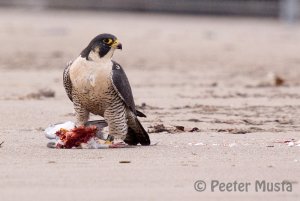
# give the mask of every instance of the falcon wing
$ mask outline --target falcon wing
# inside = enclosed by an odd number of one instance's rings
[[[70,100],[73,101],[72,98],[72,84],[69,73],[70,68],[73,62],[74,61],[70,61],[65,68],[63,74],[63,84],[67,94]]]
[[[122,67],[117,63],[113,61],[112,76],[112,83],[115,90],[118,94],[119,96],[124,102],[129,109],[136,115],[137,115],[137,112],[135,108],[135,105],[132,93],[130,84],[126,75]]]

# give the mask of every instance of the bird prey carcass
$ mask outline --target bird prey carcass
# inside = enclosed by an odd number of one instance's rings
[[[69,98],[73,103],[76,116],[76,125],[85,125],[89,118],[89,113],[102,116],[107,121],[110,135],[114,136],[115,139],[119,139],[130,145],[136,145],[139,143],[142,145],[150,145],[150,141],[149,136],[141,124],[137,117],[147,117],[141,112],[136,110],[131,88],[127,77],[122,67],[116,62],[111,59],[116,49],[122,49],[122,45],[114,35],[108,34],[100,34],[94,38],[75,60],[69,63],[66,67],[63,74],[63,84]]]

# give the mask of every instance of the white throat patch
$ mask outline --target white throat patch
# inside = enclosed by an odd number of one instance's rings
[[[88,57],[90,61],[91,60],[95,62],[104,62],[102,63],[110,62],[114,53],[115,49],[113,48],[111,48],[109,52],[104,56],[100,58],[99,53],[99,49],[98,46],[95,50],[90,52]]]

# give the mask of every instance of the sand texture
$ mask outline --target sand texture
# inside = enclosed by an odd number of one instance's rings
[[[300,138],[300,25],[286,25],[270,19],[215,18],[211,17],[92,12],[68,11],[26,11],[1,9],[0,14],[0,143],[4,141],[0,148],[0,201],[64,200],[68,201],[129,200],[222,200],[300,200],[300,147],[296,145]],[[131,84],[136,104],[148,117],[140,119],[145,128],[149,130],[152,141],[159,142],[157,146],[122,149],[90,150],[57,150],[47,148],[43,130],[50,124],[74,119],[72,104],[67,97],[62,85],[62,71],[68,61],[75,58],[94,36],[104,32],[116,34],[123,45],[123,51],[116,52],[114,57],[124,68]],[[287,180],[293,184],[293,192],[256,192],[252,189],[248,192],[197,192],[194,188],[194,181],[199,180],[210,181],[216,179],[226,182],[253,182],[258,179],[276,182]]]

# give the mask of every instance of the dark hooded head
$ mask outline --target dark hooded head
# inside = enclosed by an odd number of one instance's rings
[[[114,35],[105,33],[97,36],[93,39],[92,40],[86,48],[82,51],[80,55],[88,60],[93,59],[90,57],[100,57],[97,59],[106,58],[111,58],[115,49],[122,49],[122,45]]]

